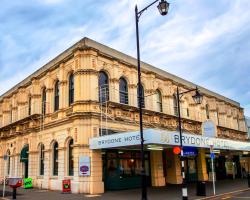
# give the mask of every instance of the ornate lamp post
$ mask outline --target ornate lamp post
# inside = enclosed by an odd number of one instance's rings
[[[142,13],[146,10],[151,6],[159,1],[160,0],[156,0],[150,4],[146,7],[140,11],[139,12],[136,4],[135,8],[135,12],[136,28],[136,32],[137,52],[138,72],[138,77],[139,97],[139,108],[140,128],[141,148],[141,165],[142,187],[142,200],[147,200],[147,190],[146,179],[145,166],[144,147],[143,129],[142,112],[142,92],[141,77],[140,58],[140,52],[139,33],[139,19]],[[162,16],[167,15],[169,7],[169,3],[165,0],[161,0],[157,6],[159,11]]]
[[[192,96],[195,103],[197,104],[201,104],[203,99],[203,96],[199,91],[197,87],[194,89],[193,89],[183,92],[180,93],[179,91],[179,87],[177,87],[177,99],[178,115],[179,133],[180,142],[181,154],[180,158],[181,162],[181,172],[183,181],[182,182],[182,199],[184,200],[188,200],[187,187],[185,175],[185,171],[184,169],[185,165],[183,153],[183,147],[182,136],[181,119],[180,104],[180,100],[183,95],[187,93],[195,91],[195,95]]]

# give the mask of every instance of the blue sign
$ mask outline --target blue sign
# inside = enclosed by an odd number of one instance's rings
[[[215,155],[212,151],[210,154],[211,159],[214,159],[215,157]]]
[[[195,156],[199,153],[198,152],[196,147],[183,147],[183,156]]]

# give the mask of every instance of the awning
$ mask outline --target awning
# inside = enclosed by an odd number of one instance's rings
[[[209,148],[212,144],[214,149],[238,150],[243,151],[250,151],[250,142],[244,142],[232,140],[218,138],[212,137],[206,137],[201,135],[186,133],[185,131],[182,136],[183,146],[197,147],[202,148]],[[109,135],[92,138],[89,139],[90,149],[103,149],[123,147],[136,146],[140,145],[140,131],[135,131],[133,132],[126,132]],[[179,132],[175,131],[171,131],[155,129],[144,129],[144,135],[145,145],[150,145],[171,146],[176,146],[180,145]]]
[[[26,147],[25,145],[21,151],[20,158],[20,162],[28,162],[28,157],[29,147],[27,144]]]

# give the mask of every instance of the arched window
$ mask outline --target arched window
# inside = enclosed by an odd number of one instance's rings
[[[45,115],[46,113],[46,88],[43,88],[42,93],[42,114]]]
[[[145,102],[144,89],[142,85],[141,86],[141,91],[142,95],[141,93],[142,108],[145,108]],[[139,86],[137,86],[137,94],[138,106],[139,108],[139,94],[140,96],[139,91]]]
[[[40,166],[40,175],[44,175],[44,151],[45,149],[44,144],[40,144],[39,154]]]
[[[107,74],[105,72],[101,71],[99,75],[99,101],[101,102],[105,102],[109,100],[109,80]]]
[[[14,122],[13,121],[13,114],[12,105],[10,105],[10,123]]]
[[[7,175],[10,175],[10,150],[7,150],[7,154],[6,152],[7,158]]]
[[[218,125],[220,125],[219,110],[220,109],[216,108],[217,120]]]
[[[28,103],[28,115],[31,115],[31,106],[32,104],[31,103],[32,99],[30,94],[29,96]]]
[[[209,106],[210,105],[206,104],[206,116],[208,120],[210,117],[209,110]]]
[[[239,115],[237,115],[237,126],[238,130],[240,130],[240,126]]]
[[[56,141],[53,145],[53,176],[58,176],[58,144]]]
[[[69,104],[70,106],[73,102],[74,104],[74,76],[72,73],[69,77]]]
[[[120,78],[119,83],[119,89],[120,99],[120,103],[127,104],[128,104],[128,86],[127,82],[124,78]]]
[[[59,81],[57,80],[55,84],[54,93],[54,111],[60,110],[59,109]]]
[[[160,91],[158,89],[156,92],[156,98],[157,110],[158,112],[162,112],[163,111],[162,106],[162,96]]]
[[[178,116],[178,106],[177,97],[174,93],[173,98],[173,103],[174,115],[177,116]]]
[[[68,144],[68,175],[70,176],[74,176],[74,166],[73,151],[73,139],[71,139]]]

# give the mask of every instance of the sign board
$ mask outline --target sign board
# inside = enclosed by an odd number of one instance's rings
[[[32,178],[25,178],[23,182],[23,187],[26,189],[32,188],[33,186],[32,182]]]
[[[65,193],[70,193],[71,191],[71,183],[70,179],[66,180],[62,180],[62,192]]]
[[[206,137],[216,137],[216,130],[217,130],[215,125],[213,121],[211,120],[205,120],[207,121],[203,122],[202,127],[203,135]]]
[[[250,146],[249,142],[244,142],[226,139],[210,137],[206,137],[202,135],[194,134],[184,132],[182,135],[183,146],[195,147],[204,148],[210,148],[211,145],[213,145],[214,149],[226,149],[231,150],[250,151]],[[89,143],[90,145],[90,149],[101,149],[119,147],[140,145],[140,134],[138,130],[134,132],[130,132],[120,133],[92,138],[91,137]],[[171,131],[155,129],[145,129],[144,132],[144,143],[145,145],[149,144],[153,144],[178,146],[180,145],[180,139],[179,132],[175,131]]]
[[[79,156],[79,175],[82,176],[90,176],[90,166],[91,168],[90,161],[90,157],[88,156]]]
[[[215,158],[215,155],[212,151],[210,154],[210,158],[213,159]]]
[[[187,156],[185,157],[190,156],[195,156],[199,153],[198,152],[196,147],[183,147],[183,156]]]

